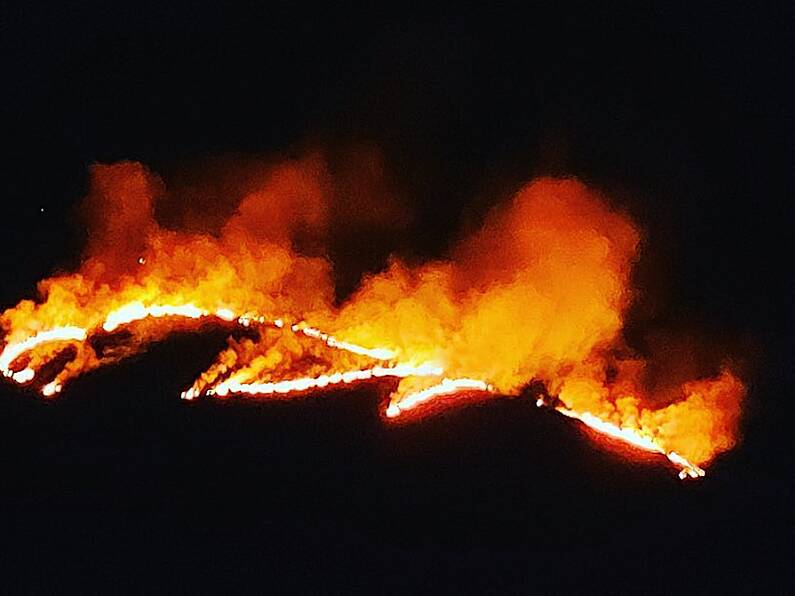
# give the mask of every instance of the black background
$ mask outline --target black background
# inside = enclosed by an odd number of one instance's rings
[[[664,592],[699,590],[786,592],[792,578],[783,550],[790,540],[788,399],[792,388],[790,250],[792,12],[784,7],[670,6],[591,9],[525,7],[523,12],[442,11],[410,16],[398,10],[311,9],[253,3],[241,9],[173,3],[157,7],[132,4],[7,6],[2,21],[3,216],[0,243],[3,307],[33,293],[37,279],[78,262],[82,237],[74,207],[87,188],[88,164],[136,158],[164,175],[211,155],[292,154],[307,143],[332,149],[363,141],[379,147],[415,216],[409,229],[389,248],[417,257],[442,255],[460,227],[537,173],[574,174],[602,188],[642,223],[646,240],[637,280],[642,295],[632,316],[640,327],[697,330],[748,364],[749,394],[743,445],[714,464],[704,482],[682,484],[659,461],[630,464],[613,450],[598,450],[574,426],[519,399],[463,408],[411,425],[387,429],[377,416],[379,393],[368,389],[309,398],[288,404],[183,404],[175,396],[212,357],[224,335],[171,339],[142,358],[79,381],[59,400],[49,404],[5,386],[0,391],[0,493],[3,581],[8,588],[64,592],[75,580],[144,591],[201,589],[420,590]],[[353,250],[342,238],[332,249],[343,262],[347,252],[372,253],[338,278],[342,295],[362,269],[382,266],[388,247],[362,240]]]

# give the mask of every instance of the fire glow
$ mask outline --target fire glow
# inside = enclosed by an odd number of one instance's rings
[[[448,259],[412,267],[394,258],[383,272],[367,277],[343,304],[334,304],[329,261],[303,255],[294,248],[296,235],[324,237],[341,200],[334,176],[320,156],[311,157],[265,167],[242,187],[236,209],[213,233],[167,230],[156,221],[153,207],[164,191],[164,183],[137,163],[93,167],[92,191],[86,201],[91,233],[81,269],[40,282],[40,301],[23,300],[0,318],[5,334],[0,369],[8,381],[35,388],[47,398],[59,394],[72,378],[139,352],[177,329],[195,330],[205,322],[233,329],[227,347],[181,396],[188,401],[203,397],[275,398],[387,378],[397,385],[384,409],[384,420],[394,420],[411,411],[422,417],[436,403],[453,403],[461,395],[477,393],[487,398],[519,395],[531,381],[540,381],[556,399],[554,409],[604,435],[668,458],[684,479],[704,476],[704,465],[736,444],[744,387],[728,363],[674,387],[659,388],[647,382],[647,359],[627,355],[621,336],[625,312],[634,294],[629,282],[641,235],[628,216],[611,208],[605,198],[576,180],[540,179],[527,185],[487,217],[481,229],[457,245]],[[349,212],[350,225],[368,209]]]
[[[673,451],[666,453],[663,448],[651,439],[640,434],[637,430],[621,428],[613,424],[606,422],[587,412],[577,413],[562,406],[555,409],[565,416],[579,420],[594,430],[644,450],[663,454],[675,465],[681,468],[679,475],[681,479],[702,477],[706,474],[703,469],[691,463],[685,458]]]

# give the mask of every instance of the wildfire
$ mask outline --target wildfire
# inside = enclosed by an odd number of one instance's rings
[[[507,204],[492,211],[479,231],[459,243],[446,260],[412,266],[393,258],[383,272],[367,277],[349,298],[335,305],[329,263],[325,258],[300,254],[297,239],[321,246],[340,212],[348,219],[336,225],[391,225],[367,215],[386,207],[376,204],[355,209],[342,206],[343,186],[321,157],[315,156],[247,171],[241,182],[223,187],[237,202],[228,215],[198,214],[215,222],[213,230],[188,232],[162,227],[155,217],[155,203],[164,195],[165,183],[137,163],[93,167],[91,192],[86,201],[90,235],[83,264],[78,271],[41,281],[38,301],[24,300],[0,316],[5,334],[0,369],[9,382],[36,387],[46,397],[57,395],[72,378],[140,351],[177,329],[195,329],[205,320],[232,330],[228,345],[182,395],[184,400],[235,395],[254,397],[282,396],[385,378],[400,379],[383,413],[391,421],[410,411],[423,414],[426,405],[458,395],[479,394],[490,397],[518,395],[530,381],[541,381],[556,398],[553,409],[603,434],[668,458],[686,479],[704,476],[704,465],[736,444],[744,386],[728,365],[664,390],[648,380],[646,359],[616,357],[627,350],[621,339],[625,311],[633,298],[630,273],[636,260],[641,233],[627,215],[610,207],[607,199],[576,180],[539,179],[521,188]]]
[[[652,439],[643,435],[637,430],[629,428],[623,428],[599,418],[588,412],[576,412],[563,407],[557,407],[556,410],[565,416],[579,420],[594,430],[642,449],[663,454],[676,466],[681,468],[679,475],[682,480],[687,477],[694,478],[702,477],[706,474],[704,470],[673,451],[667,452]]]

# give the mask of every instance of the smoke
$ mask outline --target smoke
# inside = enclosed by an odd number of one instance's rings
[[[411,218],[402,195],[385,164],[383,154],[376,148],[366,144],[354,144],[337,148],[310,148],[298,157],[287,159],[277,156],[243,156],[206,158],[172,170],[168,177],[168,184],[156,205],[157,219],[170,229],[218,235],[224,227],[245,230],[251,237],[296,245],[305,253],[327,254],[335,234],[370,233],[405,230]]]
[[[501,392],[513,392],[534,378],[550,379],[589,355],[595,348],[612,343],[621,329],[623,312],[631,296],[628,280],[640,236],[627,217],[610,209],[599,195],[578,181],[541,178],[522,188],[506,206],[499,207],[489,215],[482,229],[456,246],[449,261],[427,264],[415,269],[395,260],[385,273],[368,279],[332,323],[346,337],[365,343],[379,337],[381,344],[419,358],[441,361],[453,375],[488,379]]]
[[[140,164],[129,162],[91,167],[91,190],[83,205],[89,236],[80,270],[41,281],[39,301],[24,300],[1,315],[7,346],[57,327],[68,327],[68,334],[115,328],[107,322],[141,320],[149,313],[230,313],[286,322],[285,329],[233,340],[195,384],[197,391],[227,380],[250,383],[365,368],[369,359],[298,337],[289,325],[304,321],[330,332],[343,341],[392,352],[397,363],[418,366],[431,363],[452,377],[483,380],[503,395],[517,395],[532,381],[541,381],[569,409],[592,414],[624,428],[637,429],[663,446],[702,464],[736,443],[744,388],[728,365],[708,371],[682,368],[681,350],[658,350],[659,358],[642,358],[626,347],[622,333],[626,311],[632,300],[631,274],[642,235],[628,215],[614,208],[602,194],[575,179],[540,178],[529,183],[488,214],[479,230],[457,242],[446,259],[413,265],[393,257],[382,272],[366,276],[352,295],[337,305],[330,257],[335,238],[362,235],[369,229],[384,237],[405,230],[411,219],[377,151],[367,146],[336,152],[311,151],[296,159],[220,161],[180,176],[170,186]],[[174,321],[131,325],[129,343],[124,350],[98,351],[93,342],[80,342],[54,382],[62,383],[71,377],[144,348],[175,328]],[[27,351],[13,370],[38,370],[63,352],[63,346],[48,344]],[[408,377],[392,396],[393,405],[426,382]]]
[[[517,394],[532,381],[543,381],[564,406],[579,412],[589,412],[622,428],[638,429],[668,449],[703,463],[736,444],[744,387],[727,366],[706,378],[699,378],[705,369],[694,370],[695,357],[687,359],[690,377],[681,375],[684,359],[671,343],[648,362],[627,350],[622,333],[625,312],[634,294],[630,285],[632,265],[637,261],[641,234],[628,216],[611,208],[606,198],[575,179],[540,178],[523,187],[508,204],[495,208],[479,231],[459,243],[448,260],[413,268],[395,259],[383,274],[371,277],[328,324],[340,336],[366,345],[375,344],[395,350],[404,360],[437,362],[453,377],[485,379],[503,394]],[[391,400],[397,404],[419,386],[416,379],[405,379]],[[668,368],[671,379],[661,379],[648,372]]]

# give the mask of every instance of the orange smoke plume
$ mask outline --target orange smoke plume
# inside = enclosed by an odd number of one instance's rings
[[[329,325],[360,344],[375,341],[410,357],[443,362],[446,370],[460,376],[488,379],[500,393],[514,393],[533,378],[552,379],[599,348],[610,344],[622,327],[622,313],[630,298],[628,279],[639,237],[629,220],[607,209],[598,197],[576,181],[541,179],[520,190],[508,207],[493,212],[480,232],[463,242],[454,252],[452,260],[412,269],[395,260],[384,274],[369,278]]]
[[[154,216],[154,203],[165,185],[140,164],[126,163],[91,168],[92,190],[85,203],[89,234],[85,259],[79,271],[50,278],[39,283],[40,302],[25,300],[2,314],[6,345],[0,364],[7,376],[15,373],[11,366],[22,346],[38,343],[43,347],[19,353],[29,360],[26,367],[35,372],[70,343],[77,353],[57,375],[51,388],[58,387],[71,377],[118,358],[124,351],[107,355],[97,352],[92,343],[81,341],[90,333],[114,331],[118,326],[153,317],[200,319],[208,316],[228,320],[252,310],[272,316],[287,311],[302,317],[328,308],[332,294],[328,262],[322,258],[301,256],[291,248],[290,227],[270,228],[264,224],[268,210],[276,221],[291,221],[287,215],[296,211],[297,225],[323,226],[321,195],[325,184],[321,169],[311,162],[290,163],[272,169],[257,190],[246,195],[218,235],[183,233],[159,227]],[[133,352],[170,331],[170,325],[142,325],[129,329],[135,337],[127,347]]]
[[[518,396],[530,382],[543,382],[553,398],[539,400],[605,434],[667,456],[687,476],[704,475],[700,467],[736,444],[744,386],[729,366],[663,390],[648,382],[643,359],[629,359],[621,336],[626,311],[633,297],[630,278],[641,236],[628,215],[612,209],[604,197],[577,180],[542,178],[527,185],[489,215],[480,230],[457,244],[448,259],[414,267],[393,258],[384,272],[366,278],[351,297],[335,306],[330,262],[323,255],[329,233],[357,224],[357,216],[340,197],[350,193],[352,180],[378,179],[381,162],[364,159],[364,175],[336,175],[319,153],[307,158],[251,169],[234,191],[239,202],[224,215],[212,214],[213,230],[176,231],[157,224],[157,204],[169,192],[163,182],[139,163],[92,167],[92,189],[85,203],[89,235],[83,266],[75,273],[58,275],[39,283],[39,301],[25,300],[4,312],[0,320],[5,333],[0,369],[14,382],[36,386],[47,396],[59,392],[70,378],[140,350],[175,329],[210,320],[239,329],[216,361],[181,395],[188,400],[203,395],[273,396],[384,377],[401,379],[384,412],[388,420],[454,393]],[[383,211],[405,222],[405,212],[398,206]],[[355,194],[354,201],[373,205],[373,195]],[[190,208],[177,218],[189,221]]]

